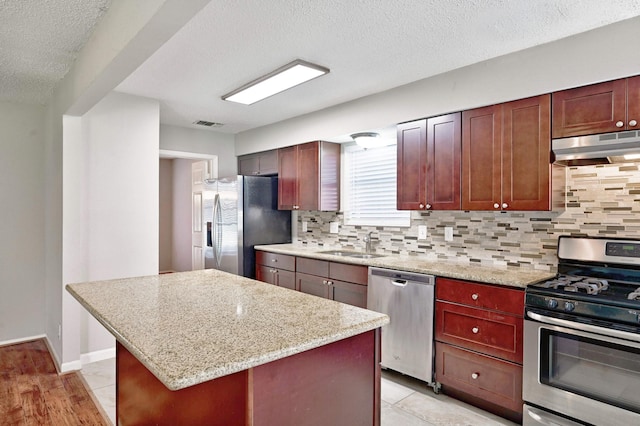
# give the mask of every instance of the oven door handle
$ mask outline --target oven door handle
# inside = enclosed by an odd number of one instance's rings
[[[640,334],[625,332],[620,330],[601,327],[588,324],[580,323],[541,315],[534,312],[528,311],[526,313],[528,317],[534,320],[548,324],[560,326],[598,334],[611,337],[615,337],[636,342],[640,342]]]

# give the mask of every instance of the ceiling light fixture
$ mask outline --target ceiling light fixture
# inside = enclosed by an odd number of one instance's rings
[[[225,100],[249,105],[295,86],[323,75],[329,73],[330,69],[301,60],[296,60],[223,96],[222,99]]]
[[[625,160],[636,160],[640,159],[640,153],[635,153],[637,154],[627,154],[623,156]]]
[[[352,139],[356,142],[356,144],[366,149],[371,148],[380,147],[392,144],[389,140],[380,137],[379,133],[371,132],[361,132],[350,135]]]

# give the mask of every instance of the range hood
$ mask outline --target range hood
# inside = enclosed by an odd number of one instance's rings
[[[625,131],[621,132],[575,137],[556,139],[552,139],[552,150],[556,164],[560,164],[572,166],[616,163],[634,161],[640,159],[640,131]]]

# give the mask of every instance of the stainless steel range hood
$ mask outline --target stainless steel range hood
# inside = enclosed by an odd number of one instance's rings
[[[640,159],[640,131],[625,131],[621,132],[557,139],[552,139],[552,149],[555,159],[554,163],[572,166],[600,164],[605,164],[634,161]],[[624,158],[635,154],[638,158]]]

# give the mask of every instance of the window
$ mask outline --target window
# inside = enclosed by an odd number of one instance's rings
[[[345,161],[344,202],[345,225],[391,226],[410,226],[410,211],[396,211],[396,163],[397,149],[395,145],[369,149],[365,149],[353,144],[344,146]]]

